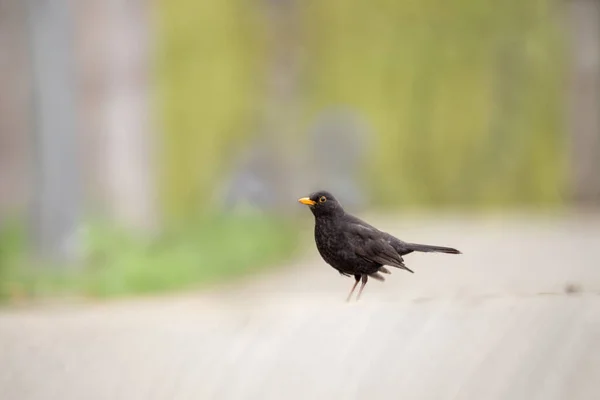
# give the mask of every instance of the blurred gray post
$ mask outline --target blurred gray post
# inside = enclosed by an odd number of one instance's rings
[[[153,152],[154,148],[149,104],[151,51],[149,26],[150,12],[150,3],[144,0],[104,0],[97,2],[98,9],[102,12],[105,24],[104,41],[98,53],[105,59],[101,61],[105,73],[104,90],[101,106],[105,113],[102,127],[104,140],[106,184],[109,190],[111,207],[115,219],[130,228],[151,232],[157,227],[157,211],[153,181]]]
[[[302,141],[299,129],[299,111],[301,106],[299,88],[301,69],[301,27],[300,23],[301,11],[301,3],[297,0],[265,0],[266,40],[267,68],[265,118],[267,136],[275,146],[277,152],[276,157],[278,166],[275,181],[274,193],[280,206],[284,208],[292,204],[291,200],[297,195],[303,174],[299,173],[302,169]]]
[[[301,2],[294,0],[262,0],[266,34],[265,44],[266,64],[265,89],[265,104],[262,108],[261,135],[234,164],[234,171],[231,178],[224,186],[224,205],[229,208],[251,208],[282,212],[297,210],[295,200],[299,193],[305,193],[307,189],[301,190],[306,179],[306,139],[301,134],[299,125],[301,104],[301,98],[299,89],[301,70]]]
[[[570,140],[571,180],[571,191],[573,200],[580,204],[600,204],[600,0],[570,0],[569,5],[569,27],[571,34],[570,48],[572,52],[571,56],[569,98],[570,104],[569,123],[568,128]]]
[[[140,234],[155,234],[159,228],[160,219],[155,182],[156,173],[154,153],[161,136],[156,134],[153,124],[159,119],[151,113],[151,95],[154,36],[151,23],[152,2],[145,0],[87,0],[74,3],[77,13],[77,34],[76,47],[79,64],[79,86],[81,122],[86,135],[82,150],[86,156],[82,161],[86,168],[85,193],[91,201],[86,210],[126,229],[136,230]]]
[[[68,0],[28,0],[29,32],[31,51],[31,64],[33,95],[33,143],[35,148],[33,173],[34,177],[34,200],[33,219],[34,241],[38,256],[49,261],[60,263],[74,260],[77,253],[77,237],[80,202],[76,140],[76,113],[72,37],[72,22]]]

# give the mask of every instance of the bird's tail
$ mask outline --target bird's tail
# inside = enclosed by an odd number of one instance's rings
[[[439,246],[427,245],[411,243],[407,243],[407,248],[412,251],[425,252],[438,252],[452,254],[462,254],[459,250],[452,248]]]

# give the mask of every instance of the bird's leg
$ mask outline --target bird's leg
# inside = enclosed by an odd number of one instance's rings
[[[362,275],[362,283],[357,296],[356,301],[358,301],[365,286],[368,280],[368,275]],[[358,281],[357,282],[358,284]]]
[[[349,302],[355,289],[358,284],[359,280],[360,282],[361,275],[354,275],[355,277],[355,282],[347,298],[346,302]]]

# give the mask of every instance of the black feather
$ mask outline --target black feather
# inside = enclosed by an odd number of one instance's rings
[[[453,248],[412,243],[408,243],[380,230],[352,215],[346,213],[341,205],[330,192],[320,191],[310,195],[308,199],[300,199],[303,203],[309,205],[311,211],[315,217],[315,239],[318,250],[324,260],[343,275],[354,276],[357,282],[362,279],[361,292],[369,277],[383,281],[381,273],[390,274],[389,270],[383,266],[395,267],[413,273],[406,265],[402,256],[415,252],[439,252],[453,254],[462,254],[457,250]]]

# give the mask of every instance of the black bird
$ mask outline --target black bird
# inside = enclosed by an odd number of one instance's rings
[[[356,217],[345,212],[343,208],[333,195],[326,191],[319,191],[298,200],[302,204],[308,205],[315,218],[315,240],[318,251],[324,260],[342,275],[347,276],[354,276],[355,281],[346,301],[350,300],[358,282],[363,280],[356,299],[358,300],[367,282],[369,277],[382,281],[386,280],[381,274],[391,274],[385,266],[391,266],[413,273],[404,263],[403,256],[415,251],[422,252],[439,252],[453,254],[462,254],[457,250],[453,248],[419,244],[405,242],[385,232],[381,231]]]

